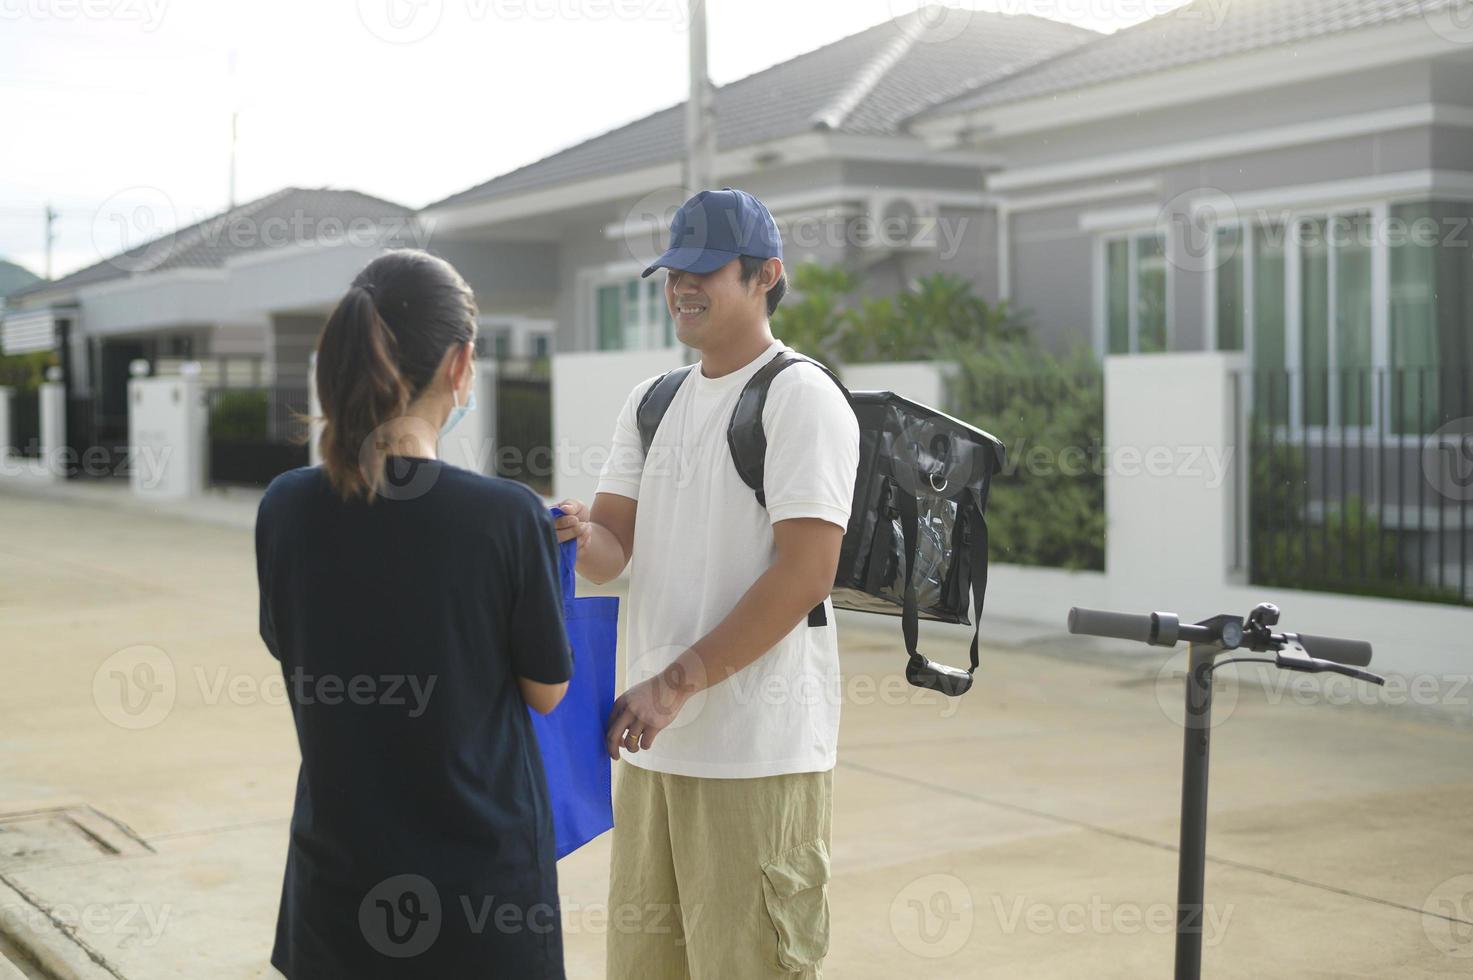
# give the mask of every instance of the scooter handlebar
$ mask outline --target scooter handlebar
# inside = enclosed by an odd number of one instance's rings
[[[1372,658],[1372,645],[1365,641],[1305,634],[1297,634],[1299,641],[1309,655],[1315,659],[1326,660],[1350,666],[1359,667],[1368,665]]]
[[[1149,643],[1152,631],[1152,619],[1151,615],[1131,614],[1075,607],[1070,610],[1068,617],[1068,628],[1071,633],[1114,638]]]

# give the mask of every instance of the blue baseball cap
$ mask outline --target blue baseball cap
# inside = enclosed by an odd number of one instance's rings
[[[771,214],[762,202],[747,192],[726,187],[719,191],[700,191],[679,208],[671,222],[669,248],[641,274],[646,278],[660,268],[704,274],[715,271],[740,256],[781,259],[783,255],[781,235]]]

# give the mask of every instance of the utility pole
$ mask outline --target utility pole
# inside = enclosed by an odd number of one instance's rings
[[[232,103],[230,119],[228,210],[233,210],[236,204],[236,162],[237,152],[238,90],[236,72],[238,50],[232,47],[228,54],[228,94]]]
[[[55,239],[54,225],[60,214],[47,202],[44,207],[45,233],[44,237],[45,253],[45,262],[44,277],[48,280],[52,279],[53,269],[52,262],[53,246]]]
[[[230,122],[229,182],[228,195],[228,210],[234,210],[236,203],[236,156],[238,112],[232,111]]]
[[[685,173],[687,192],[694,193],[713,186],[715,179],[714,167],[715,163],[716,131],[714,96],[707,69],[707,28],[706,7],[709,0],[689,0],[689,93],[686,112],[686,160]]]

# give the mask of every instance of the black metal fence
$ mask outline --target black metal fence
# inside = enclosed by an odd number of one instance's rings
[[[1252,583],[1324,591],[1473,605],[1473,382],[1473,373],[1463,370],[1405,368],[1243,372],[1236,379],[1242,428],[1239,443],[1248,449],[1246,539],[1248,572]]]
[[[218,387],[207,389],[209,483],[213,485],[265,486],[278,474],[308,464],[307,425],[301,417],[307,415],[309,404],[308,389],[304,386],[273,385],[245,388]]]
[[[497,377],[496,414],[496,475],[525,483],[544,495],[551,494],[552,461],[551,384],[549,378],[540,376],[511,376],[501,375]]]
[[[41,453],[40,432],[40,400],[38,390],[33,388],[14,391],[10,394],[9,413],[10,429],[7,444],[14,455],[26,458],[39,458]]]
[[[131,463],[127,415],[107,412],[101,400],[87,395],[68,396],[66,403],[66,422],[67,457],[64,462],[69,477],[124,478],[129,476]]]

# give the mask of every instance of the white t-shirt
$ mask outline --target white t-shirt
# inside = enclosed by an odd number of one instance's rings
[[[669,407],[645,460],[636,423],[637,406],[655,378],[637,385],[621,412],[597,491],[638,500],[628,613],[627,682],[630,686],[657,673],[718,626],[776,557],[772,523],[793,518],[818,518],[847,528],[858,461],[859,426],[840,389],[816,367],[800,364],[787,368],[773,379],[764,408],[766,509],[735,471],[726,429],[741,390],[756,371],[785,348],[777,342],[748,365],[719,379],[707,378],[698,366],[685,379]],[[831,601],[825,599],[826,625],[810,626],[806,617],[785,637],[744,670],[694,696],[651,748],[623,756],[628,762],[649,770],[700,777],[741,778],[830,770],[835,764],[841,698],[836,629]]]

